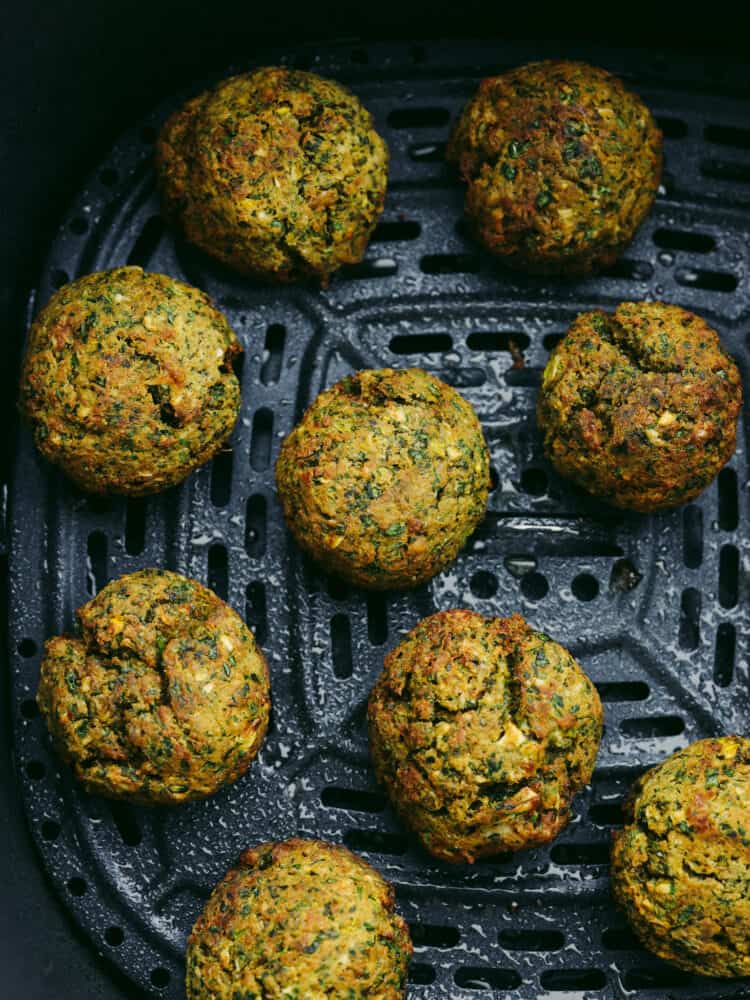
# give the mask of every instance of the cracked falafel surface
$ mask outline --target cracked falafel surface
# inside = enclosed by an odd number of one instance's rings
[[[421,621],[389,655],[369,698],[368,714],[371,754],[377,775],[405,823],[413,829],[429,852],[446,861],[459,862],[546,843],[557,835],[569,819],[572,796],[590,781],[602,733],[603,713],[597,690],[569,652],[544,634],[533,630],[519,614],[507,619],[491,619],[467,610],[442,611]]]
[[[483,244],[511,266],[537,273],[580,277],[612,265],[631,240],[653,203],[661,176],[662,136],[645,104],[608,71],[580,62],[544,61],[525,65],[493,78],[485,78],[461,115],[448,144],[448,158],[456,162],[467,185],[465,210]]]
[[[742,405],[742,384],[736,363],[723,349],[717,334],[702,318],[678,306],[655,302],[621,303],[612,315],[599,311],[580,314],[553,351],[544,370],[537,405],[537,416],[547,455],[560,473],[615,506],[647,512],[668,508],[691,500],[704,490],[735,452],[737,419]]]
[[[206,797],[243,774],[257,753],[267,730],[270,707],[268,665],[252,634],[238,614],[200,583],[167,570],[147,569],[113,580],[77,612],[81,635],[52,637],[45,645],[37,701],[59,753],[90,792],[143,804],[172,804]]]
[[[625,826],[614,834],[612,854],[612,882],[615,899],[622,906],[642,944],[662,958],[687,971],[709,976],[738,977],[750,975],[750,740],[737,736],[700,740],[674,754],[639,778],[624,803]]]
[[[367,863],[342,847],[320,841],[295,838],[284,842],[262,844],[243,853],[238,863],[217,886],[192,931],[187,948],[187,993],[189,1000],[234,1000],[238,998],[316,1000],[401,1000],[405,995],[406,971],[412,948],[407,926],[394,909],[394,889]]]
[[[222,81],[212,89],[187,102],[164,125],[157,144],[157,168],[166,214],[176,222],[190,242],[240,272],[280,282],[316,277],[325,285],[331,273],[343,264],[360,261],[384,204],[388,162],[387,145],[374,129],[371,116],[355,96],[339,84],[308,72],[280,67],[266,67]]]
[[[321,393],[283,443],[276,467],[277,485],[287,523],[298,544],[326,568],[357,585],[374,589],[415,586],[433,576],[453,560],[485,513],[489,484],[489,456],[480,424],[472,406],[457,391],[422,369],[380,369],[355,372]]]
[[[140,267],[129,266],[87,275],[59,289],[38,316],[30,329],[21,379],[20,404],[32,427],[36,446],[48,460],[61,467],[81,488],[94,493],[140,495],[157,492],[177,483],[219,451],[233,429],[239,411],[240,387],[231,362],[242,349],[226,319],[203,292],[165,275],[144,272]]]

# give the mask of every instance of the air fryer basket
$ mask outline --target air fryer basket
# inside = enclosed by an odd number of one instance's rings
[[[30,316],[63,283],[84,273],[131,262],[190,281],[213,295],[245,345],[242,414],[230,447],[180,487],[148,500],[98,499],[79,493],[39,458],[22,428],[11,498],[11,640],[15,744],[30,828],[56,890],[94,944],[150,996],[182,997],[185,938],[208,893],[245,846],[297,833],[342,842],[364,855],[392,881],[415,942],[408,994],[416,998],[470,998],[483,990],[514,998],[549,996],[729,998],[750,997],[748,984],[702,980],[671,969],[639,948],[610,899],[607,863],[611,829],[621,821],[620,800],[636,775],[677,748],[706,735],[748,730],[746,417],[733,459],[702,497],[682,509],[649,517],[617,513],[562,482],[543,458],[534,418],[535,389],[549,352],[579,310],[656,297],[699,311],[718,329],[746,377],[749,345],[750,135],[747,100],[731,96],[745,81],[728,69],[719,98],[699,62],[654,63],[649,54],[565,50],[615,70],[641,92],[665,131],[666,169],[657,204],[625,256],[609,274],[572,284],[510,274],[468,239],[462,219],[463,190],[443,156],[449,125],[482,76],[507,68],[512,56],[495,43],[430,44],[268,51],[265,62],[288,62],[348,82],[371,110],[393,153],[386,210],[364,261],[333,280],[329,289],[261,287],[230,273],[174,238],[160,218],[152,165],[152,140],[183,93],[126,133],[89,178],[59,229],[30,307]],[[460,605],[498,616],[518,611],[571,649],[598,685],[606,710],[606,730],[591,788],[576,800],[573,822],[552,846],[458,868],[431,860],[399,824],[375,783],[367,752],[364,702],[386,651],[425,614]],[[274,704],[271,734],[245,778],[210,800],[174,809],[141,809],[89,797],[75,785],[52,751],[34,701],[43,640],[73,626],[75,610],[112,577],[150,565],[172,568],[206,582],[245,616],[270,659]],[[286,533],[272,480],[279,443],[318,392],[354,368],[387,366],[423,366],[458,388],[478,409],[490,447],[494,482],[487,519],[453,566],[416,592],[368,595],[326,577],[302,557]],[[515,47],[512,63],[541,55]]]

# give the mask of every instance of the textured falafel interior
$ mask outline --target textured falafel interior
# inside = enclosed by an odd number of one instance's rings
[[[270,708],[268,669],[250,631],[232,609],[199,583],[168,571],[149,569],[130,574],[108,584],[94,599],[79,610],[80,636],[57,636],[46,643],[37,700],[58,750],[90,792],[142,803],[176,803],[204,797],[243,774],[255,756],[266,733]]]
[[[432,854],[447,861],[466,861],[549,842],[569,819],[571,799],[591,778],[602,732],[602,707],[595,687],[568,651],[542,633],[532,630],[519,614],[507,619],[489,619],[468,610],[454,610],[437,613],[423,620],[386,658],[384,668],[371,693],[368,710],[371,754],[377,774],[401,816]]]

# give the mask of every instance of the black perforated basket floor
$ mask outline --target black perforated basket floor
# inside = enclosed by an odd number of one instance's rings
[[[52,243],[30,315],[67,279],[128,262],[180,277],[206,290],[226,313],[245,347],[242,414],[229,449],[178,488],[148,500],[94,499],[76,491],[35,454],[27,431],[21,431],[11,504],[13,706],[17,757],[30,827],[52,882],[91,942],[149,995],[182,998],[186,935],[209,892],[246,845],[297,833],[342,842],[366,856],[392,883],[416,944],[408,994],[415,998],[512,997],[749,997],[750,984],[700,980],[669,968],[638,947],[610,899],[606,860],[623,793],[642,770],[695,738],[748,729],[747,593],[748,529],[747,415],[742,422],[736,455],[698,502],[654,517],[618,514],[567,486],[544,461],[533,415],[536,386],[549,352],[578,311],[630,299],[659,298],[699,311],[720,331],[749,383],[750,101],[743,69],[682,59],[655,62],[651,54],[447,44],[265,53],[262,62],[287,61],[345,81],[363,98],[392,151],[387,207],[364,262],[333,280],[329,289],[259,287],[230,274],[173,239],[160,218],[151,162],[154,135],[182,94],[126,134],[89,178]],[[448,866],[428,857],[398,823],[376,784],[368,761],[364,705],[385,653],[425,614],[458,605],[501,616],[517,610],[571,649],[598,685],[606,710],[606,729],[592,786],[576,800],[574,820],[552,846],[469,866]],[[204,580],[245,616],[270,659],[274,707],[270,736],[246,777],[210,800],[170,810],[118,806],[82,793],[53,755],[34,701],[44,638],[74,626],[74,610],[113,577],[155,564]],[[453,566],[416,592],[388,595],[350,591],[306,564],[286,534],[272,480],[279,443],[317,393],[354,368],[422,365],[459,389],[478,410],[490,445],[494,484],[486,521]],[[656,206],[622,261],[607,275],[573,284],[525,279],[507,272],[468,240],[461,222],[463,190],[442,158],[450,123],[482,76],[545,54],[587,58],[621,73],[645,98],[665,133],[666,171]],[[524,367],[513,367],[511,341],[524,352]]]

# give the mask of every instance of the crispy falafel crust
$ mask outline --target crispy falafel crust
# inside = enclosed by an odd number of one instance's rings
[[[290,281],[314,276],[324,284],[340,265],[360,261],[384,204],[388,163],[388,149],[374,128],[370,114],[353,94],[337,83],[307,72],[268,66],[227,80],[183,105],[164,125],[156,147],[158,177],[166,213],[182,230],[189,241],[240,272],[276,281]]]
[[[370,695],[368,711],[371,754],[377,775],[405,823],[413,829],[429,852],[445,861],[460,862],[545,843],[554,838],[569,820],[571,799],[591,778],[602,732],[603,712],[596,689],[569,652],[542,633],[532,630],[520,615],[492,620],[465,609],[440,612],[422,620],[386,658],[384,668]]]
[[[164,275],[144,272],[140,267],[128,266],[85,276],[59,289],[36,319],[30,330],[21,381],[20,404],[32,426],[35,443],[45,457],[63,469],[80,487],[93,493],[139,495],[154,493],[177,483],[219,451],[235,426],[240,404],[239,382],[232,369],[232,360],[242,349],[230,325],[202,291]]]
[[[650,770],[635,783],[624,805],[625,826],[614,834],[612,854],[612,882],[615,899],[622,906],[643,945],[662,958],[687,971],[709,976],[738,977],[750,975],[750,740],[737,736],[697,741]]]
[[[581,277],[613,264],[632,238],[654,202],[662,172],[662,136],[646,106],[611,73],[581,62],[543,61],[526,65],[499,76],[483,80],[475,97],[466,106],[454,130],[448,148],[448,158],[457,163],[468,186],[464,208],[484,245],[511,266],[536,273]]]
[[[454,389],[420,369],[382,369],[357,372],[320,394],[282,445],[276,468],[277,485],[287,523],[298,544],[324,567],[355,584],[374,589],[413,587],[428,579],[453,560],[485,513],[489,484],[489,457],[479,421],[471,405]]]
[[[733,454],[736,446],[736,425],[742,402],[742,385],[736,363],[722,348],[718,335],[702,318],[679,307],[658,302],[621,303],[612,315],[599,311],[580,314],[552,353],[544,370],[536,411],[547,455],[560,473],[615,506],[646,512],[669,508],[688,501],[703,491]]]
[[[314,1000],[399,1000],[405,996],[406,971],[412,948],[406,923],[394,910],[394,890],[371,866],[344,848],[319,841],[297,839],[260,845],[243,853],[239,862],[216,888],[190,934],[187,952],[187,993],[189,1000],[233,1000],[238,997],[277,998],[285,997]]]
[[[267,730],[270,707],[268,668],[262,653],[239,615],[201,584],[169,571],[148,568],[113,581],[77,612],[81,635],[55,637],[46,642],[37,700],[59,753],[90,792],[142,804],[173,804],[206,797],[243,774],[257,753]]]

